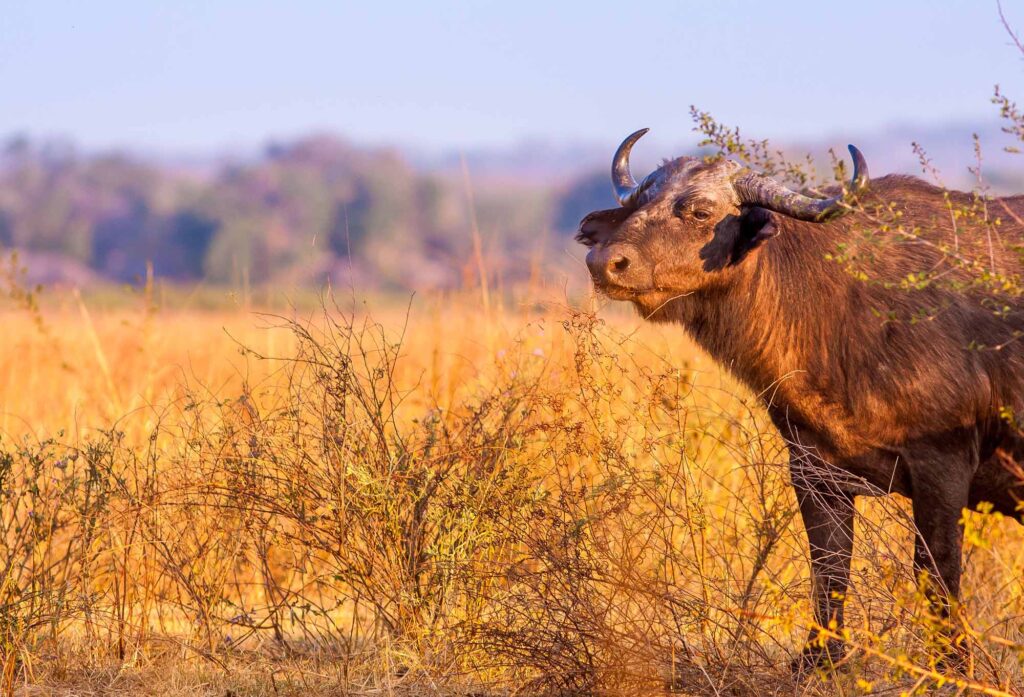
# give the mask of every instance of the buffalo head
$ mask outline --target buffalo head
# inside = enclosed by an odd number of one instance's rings
[[[596,288],[611,298],[634,301],[641,309],[658,307],[674,298],[728,282],[730,270],[741,265],[750,254],[781,230],[784,215],[802,221],[825,222],[849,210],[844,196],[861,191],[868,182],[867,165],[861,153],[850,145],[855,170],[850,187],[832,198],[814,198],[790,190],[771,179],[724,158],[713,160],[684,157],[669,161],[637,183],[630,173],[629,154],[635,142],[648,131],[644,128],[625,139],[616,152],[612,164],[612,181],[619,208],[592,212],[582,220],[576,239],[590,248],[586,261]]]

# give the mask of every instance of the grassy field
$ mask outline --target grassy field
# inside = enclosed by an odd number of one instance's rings
[[[849,639],[858,648],[839,675],[798,683],[787,670],[810,625],[805,541],[787,481],[784,449],[754,399],[690,344],[679,328],[647,326],[626,312],[534,300],[481,303],[479,296],[416,297],[409,305],[326,302],[328,309],[272,312],[159,308],[144,299],[105,311],[69,292],[42,310],[8,309],[0,352],[0,569],[0,686],[4,694],[445,695],[631,694],[830,695],[924,693],[939,676],[927,659],[928,623],[914,618],[923,608],[909,563],[912,540],[905,501],[860,501],[854,587],[848,602]],[[952,690],[1021,693],[1023,529],[989,515],[969,514],[964,619],[973,644],[972,678]]]

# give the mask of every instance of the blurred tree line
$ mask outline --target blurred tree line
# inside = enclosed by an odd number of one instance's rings
[[[510,282],[530,274],[529,263],[546,250],[564,249],[580,217],[589,210],[612,204],[607,178],[604,173],[558,190],[519,181],[473,181],[472,196],[459,175],[416,171],[396,151],[359,149],[332,137],[318,136],[270,146],[250,162],[224,164],[204,173],[117,154],[83,155],[67,144],[10,138],[0,153],[0,247],[25,251],[28,258],[72,260],[105,279],[130,282],[144,276],[149,261],[158,276],[186,282],[238,283],[245,274],[252,283],[286,280],[296,283],[321,283],[329,278],[385,287],[451,287],[472,279],[472,200],[488,266]]]

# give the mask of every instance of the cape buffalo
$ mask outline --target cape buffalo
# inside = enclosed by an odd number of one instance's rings
[[[1015,288],[1022,272],[1024,197],[991,198],[940,189],[914,177],[891,175],[870,181],[864,156],[850,145],[855,168],[851,184],[816,197],[795,192],[728,159],[680,158],[668,161],[637,184],[629,172],[629,153],[646,128],[627,137],[613,157],[612,180],[619,208],[592,212],[581,221],[577,239],[590,248],[586,259],[596,290],[613,299],[630,301],[645,319],[680,323],[700,346],[758,394],[789,447],[790,473],[810,545],[816,623],[843,623],[843,600],[849,580],[855,496],[898,493],[910,498],[916,527],[915,567],[927,573],[930,599],[946,612],[960,590],[962,509],[989,501],[995,510],[1020,520],[1023,490],[1012,466],[1024,453],[1014,414],[1024,414],[1024,307]],[[795,667],[833,662],[844,653],[838,639],[823,641],[813,632]],[[838,259],[867,259],[868,275],[848,272]],[[963,230],[971,210],[981,236]],[[966,253],[980,250],[983,265],[965,260]],[[962,659],[963,649],[954,649],[947,659]]]

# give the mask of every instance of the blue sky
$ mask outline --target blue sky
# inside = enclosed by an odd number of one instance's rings
[[[0,17],[0,132],[67,136],[89,148],[130,147],[173,152],[245,147],[314,130],[338,132],[360,142],[455,148],[510,144],[526,138],[615,141],[641,124],[678,142],[690,130],[689,104],[695,104],[752,135],[793,138],[862,131],[900,123],[930,124],[994,118],[989,99],[995,82],[1024,102],[1024,64],[1001,26],[994,0],[862,0],[850,2],[740,2],[735,0],[615,2],[464,2],[190,1],[167,2],[8,0]],[[1024,1],[1004,0],[1006,15],[1024,32]]]

